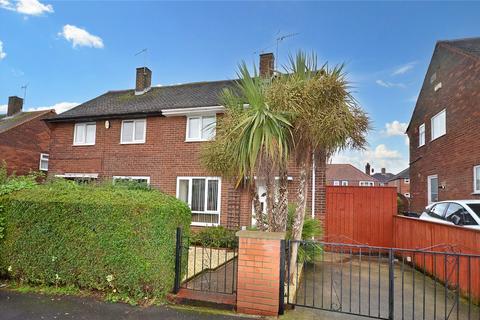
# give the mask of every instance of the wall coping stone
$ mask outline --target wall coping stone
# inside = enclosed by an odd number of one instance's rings
[[[235,233],[240,238],[252,238],[256,239],[275,240],[284,240],[286,235],[286,232],[273,232],[255,231],[245,230],[241,230]]]

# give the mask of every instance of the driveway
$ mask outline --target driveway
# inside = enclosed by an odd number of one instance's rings
[[[196,319],[236,320],[249,318],[243,318],[233,315],[229,315],[199,311],[194,309],[179,309],[166,306],[159,306],[142,308],[140,307],[134,307],[120,303],[107,303],[96,300],[92,298],[82,298],[70,296],[51,296],[35,294],[27,294],[4,290],[0,290],[0,318],[3,320],[28,320],[49,319],[60,320],[64,319],[113,320],[125,319],[132,320],[140,319],[145,320],[154,319],[158,320],[181,319],[185,320]]]

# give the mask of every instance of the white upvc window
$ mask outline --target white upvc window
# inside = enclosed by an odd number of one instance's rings
[[[425,145],[425,123],[423,123],[423,124],[419,126],[419,134],[418,147]]]
[[[478,166],[474,166],[474,180],[473,178],[474,186],[474,193],[479,193],[480,195],[480,165],[476,165]]]
[[[203,226],[216,226],[220,224],[221,177],[177,177],[177,198],[188,204],[192,212],[192,225]]]
[[[410,193],[404,193],[404,195],[405,197],[410,198]]]
[[[410,179],[408,178],[404,178],[404,182],[405,184],[409,184],[410,183]]]
[[[121,144],[138,144],[145,143],[146,131],[146,119],[136,119],[132,120],[123,120],[121,130]]]
[[[374,182],[372,181],[360,181],[359,184],[359,186],[374,186]]]
[[[40,153],[39,170],[41,171],[48,171],[49,154]]]
[[[436,139],[446,134],[446,109],[445,109],[440,112],[431,118],[431,140],[432,140]]]
[[[187,119],[186,137],[186,141],[207,141],[212,139],[215,137],[216,127],[216,115],[200,115],[196,116],[188,116]]]
[[[148,176],[113,176],[112,178],[113,182],[120,181],[136,181],[140,183],[145,183],[148,185],[150,185],[150,177]]]
[[[95,145],[96,133],[96,123],[94,122],[90,122],[86,123],[76,123],[74,127],[74,145],[78,146],[89,145]]]
[[[333,180],[333,185],[336,186],[340,186],[340,181],[336,180],[334,182]]]
[[[344,180],[342,182],[341,180],[341,185],[344,186],[348,186],[348,181]]]
[[[436,175],[432,175],[427,177],[428,204],[439,201],[438,200],[438,176]]]

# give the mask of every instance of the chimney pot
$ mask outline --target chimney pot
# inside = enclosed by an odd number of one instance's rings
[[[264,53],[260,55],[259,72],[261,77],[267,78],[272,76],[274,71],[274,58],[275,60],[273,53]]]
[[[386,174],[386,168],[381,168],[381,172],[382,174]]]
[[[150,69],[146,67],[140,67],[136,69],[136,83],[135,94],[138,95],[145,93],[150,90],[151,86],[151,81],[152,73]]]
[[[371,167],[369,163],[368,162],[365,166],[365,173],[368,175],[372,174],[371,173]]]
[[[8,102],[7,112],[7,116],[12,116],[22,111],[23,105],[23,99],[17,96],[10,96]]]

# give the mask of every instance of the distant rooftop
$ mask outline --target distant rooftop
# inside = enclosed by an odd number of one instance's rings
[[[379,182],[373,177],[368,175],[350,164],[327,164],[326,173],[326,180],[337,180],[364,181],[368,181]]]
[[[50,113],[54,114],[54,110],[53,109],[49,110],[38,111],[26,112],[20,112],[8,118],[5,114],[0,115],[0,134],[5,132],[13,128],[29,121],[46,114]]]
[[[475,37],[477,38],[469,38],[453,40],[447,40],[439,41],[440,44],[445,44],[460,50],[470,55],[476,56],[476,57],[480,58],[480,37]]]

